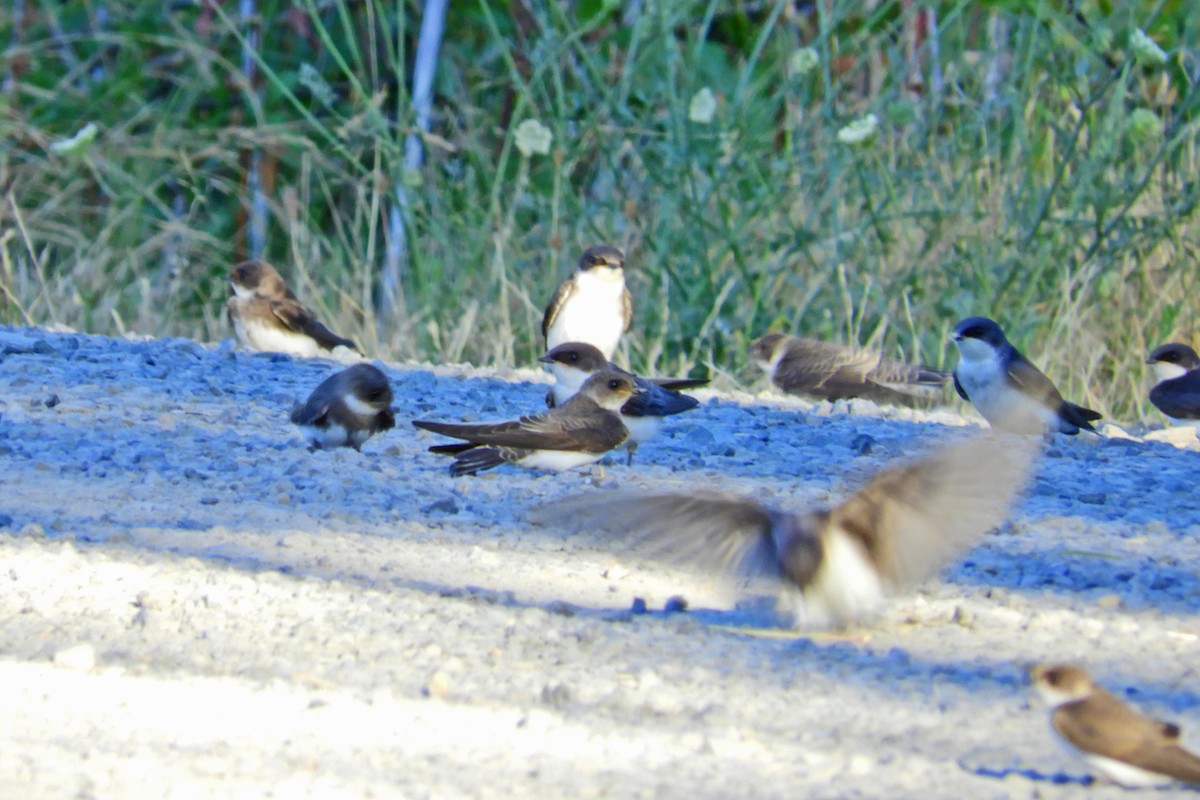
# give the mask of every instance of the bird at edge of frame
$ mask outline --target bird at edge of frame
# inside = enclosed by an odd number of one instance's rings
[[[431,446],[429,452],[455,456],[455,460],[450,469],[452,476],[474,474],[506,463],[530,469],[560,472],[592,464],[627,440],[629,433],[619,413],[622,406],[642,390],[630,374],[605,369],[591,376],[578,393],[561,405],[541,413],[501,422],[467,424],[417,420],[411,423],[418,428],[465,441],[457,443]]]
[[[634,452],[642,444],[656,436],[660,431],[665,417],[685,412],[698,406],[699,401],[689,395],[680,394],[680,390],[708,385],[708,379],[677,378],[647,378],[634,375],[609,362],[597,348],[586,343],[568,342],[557,346],[538,359],[549,365],[556,381],[547,396],[547,405],[553,408],[566,402],[580,390],[588,378],[603,370],[612,370],[631,376],[641,391],[633,395],[619,410],[622,420],[629,432],[629,437],[625,445],[628,452],[627,464],[632,464]]]
[[[1182,746],[1182,730],[1176,724],[1152,719],[1141,714],[1095,683],[1088,673],[1076,666],[1064,664],[1041,664],[1030,667],[1029,676],[1032,687],[1051,708],[1050,720],[1053,731],[1067,748],[1108,780],[1129,788],[1153,787],[1178,782],[1200,786],[1200,756]]]
[[[1191,347],[1180,343],[1169,343],[1156,348],[1150,353],[1146,363],[1152,367],[1157,380],[1149,395],[1150,402],[1160,411],[1178,425],[1200,426],[1200,358]]]

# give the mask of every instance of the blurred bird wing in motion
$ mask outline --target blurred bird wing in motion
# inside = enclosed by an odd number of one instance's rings
[[[766,579],[777,583],[780,577],[780,564],[772,534],[775,513],[753,498],[715,491],[648,493],[636,490],[618,490],[571,496],[537,508],[531,516],[542,524],[555,524],[579,531],[624,533],[614,549],[631,551],[672,563],[689,564],[702,570],[737,575],[751,582]],[[612,547],[614,541],[606,539],[605,544]]]
[[[990,434],[938,449],[915,461],[880,471],[868,484],[831,511],[828,522],[862,544],[892,591],[917,584],[934,575],[946,562],[975,543],[985,533],[1003,522],[1016,496],[1028,478],[1041,442],[1034,438]]]
[[[809,515],[776,511],[749,497],[706,490],[657,494],[634,491],[601,492],[558,500],[537,510],[535,519],[571,527],[628,533],[622,543],[666,560],[733,572],[751,580],[772,578],[776,583],[814,574],[822,555],[821,535],[833,527],[860,544],[891,590],[920,583],[1002,520],[1029,473],[1039,443],[1031,438],[989,435],[939,449],[918,460],[879,472],[865,487],[829,512]]]

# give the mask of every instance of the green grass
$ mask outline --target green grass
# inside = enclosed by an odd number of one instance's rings
[[[747,341],[770,329],[878,345],[891,354],[949,366],[945,334],[959,317],[992,315],[1071,398],[1123,419],[1145,415],[1148,349],[1170,339],[1197,342],[1200,21],[1185,2],[1082,3],[1086,25],[1074,16],[1027,2],[939,2],[937,48],[910,42],[918,8],[835,0],[828,12],[797,13],[790,3],[640,3],[628,25],[617,3],[452,3],[436,84],[435,122],[420,173],[404,174],[403,139],[412,126],[407,67],[420,29],[413,3],[261,2],[260,86],[241,74],[242,33],[231,4],[106,3],[107,22],[95,26],[97,4],[28,1],[14,44],[0,59],[0,321],[217,339],[231,335],[223,318],[226,274],[246,253],[247,164],[260,151],[269,211],[266,255],[335,329],[362,342],[373,355],[476,363],[531,364],[541,351],[540,312],[583,246],[604,241],[625,249],[635,290],[635,320],[626,355],[635,369],[674,372],[705,365],[725,382],[747,381]],[[389,234],[385,222],[394,184],[404,181],[411,201],[400,307],[378,318],[373,305]],[[538,119],[554,133],[551,154],[522,156],[511,133],[525,119]],[[876,138],[862,147],[838,142],[837,131],[873,112],[882,121]],[[94,120],[101,133],[83,155],[53,153],[50,147]],[[1142,28],[1169,54],[1163,65],[1134,60],[1130,35]],[[711,123],[689,120],[689,103],[701,88],[714,91],[719,103]],[[806,75],[788,68],[799,47],[813,47],[818,66]],[[0,42],[14,40],[10,3],[0,12]]]

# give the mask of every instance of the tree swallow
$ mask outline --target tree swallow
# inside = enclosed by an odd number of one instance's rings
[[[394,395],[385,374],[374,366],[360,362],[331,376],[317,387],[303,405],[297,403],[291,414],[290,421],[299,427],[314,449],[348,446],[358,450],[372,435],[393,428],[395,424],[394,412],[390,408]]]
[[[345,347],[357,353],[358,349],[353,341],[337,336],[317,320],[313,312],[299,302],[273,267],[265,262],[253,260],[236,265],[230,275],[233,294],[227,302],[227,316],[243,346],[256,351],[285,353],[303,357],[328,356],[337,346]]]
[[[584,342],[597,347],[607,360],[612,358],[623,333],[629,329],[632,317],[631,295],[625,285],[623,266],[625,257],[618,249],[602,245],[588,248],[581,256],[576,271],[558,286],[544,314],[542,328],[548,350],[567,342]]]
[[[1158,382],[1150,391],[1150,400],[1162,413],[1178,422],[1193,425],[1200,424],[1200,370],[1200,358],[1192,348],[1184,344],[1170,343],[1153,350],[1147,360],[1155,372]]]
[[[429,447],[430,452],[454,455],[456,459],[450,470],[453,476],[473,474],[507,462],[527,468],[559,472],[594,463],[629,437],[618,410],[634,395],[641,392],[633,376],[620,372],[605,370],[595,374],[585,382],[580,391],[560,406],[545,412],[506,422],[473,424],[460,424],[415,420],[411,423],[418,428],[465,440],[461,443]]]
[[[1051,724],[1064,743],[1104,776],[1125,787],[1159,786],[1174,781],[1200,785],[1200,757],[1180,745],[1181,731],[1176,724],[1146,718],[1094,683],[1087,673],[1073,665],[1034,665],[1030,671],[1031,684],[1052,708]]]
[[[840,399],[865,398],[880,403],[911,405],[934,400],[949,378],[949,373],[881,358],[881,354],[809,338],[800,338],[779,333],[771,333],[757,339],[750,347],[751,358],[771,375],[772,383],[784,391],[832,401]]]
[[[665,417],[681,413],[696,407],[699,403],[695,398],[681,394],[677,390],[706,385],[710,381],[702,379],[645,378],[633,375],[609,362],[597,348],[586,343],[568,342],[557,346],[538,359],[550,365],[557,382],[547,397],[547,404],[552,407],[561,405],[578,392],[589,377],[603,370],[612,370],[632,377],[641,391],[630,398],[620,409],[621,418],[629,432],[628,449],[628,463],[632,463],[633,454],[637,447],[657,434]]]
[[[875,614],[886,597],[926,580],[955,555],[973,545],[986,532],[1001,523],[1029,471],[1040,439],[1000,443],[993,434],[937,450],[920,460],[880,471],[865,487],[836,507],[798,512],[776,509],[754,498],[698,488],[685,493],[599,492],[558,500],[539,509],[534,516],[543,522],[627,533],[626,544],[646,546],[653,555],[732,573],[788,601],[797,627],[841,627]]]
[[[962,398],[971,402],[993,428],[1016,433],[1032,434],[1056,431],[1074,436],[1081,428],[1095,433],[1091,422],[1102,418],[1099,413],[1066,401],[1048,378],[1009,343],[1004,333],[997,323],[988,318],[972,317],[959,322],[952,332],[952,339],[960,352],[960,360],[953,374],[955,389]]]

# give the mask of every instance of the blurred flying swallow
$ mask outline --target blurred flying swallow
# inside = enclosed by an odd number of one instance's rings
[[[521,467],[559,472],[594,463],[606,453],[626,441],[629,435],[619,413],[620,408],[634,395],[642,391],[632,375],[605,369],[588,379],[579,392],[562,405],[545,412],[506,422],[471,424],[460,424],[415,420],[411,423],[418,428],[465,440],[461,443],[432,446],[430,452],[455,455],[456,461],[451,467],[451,475],[473,474],[507,462]]]
[[[226,305],[228,318],[243,346],[256,351],[285,353],[303,357],[328,355],[340,345],[357,352],[358,348],[353,341],[337,336],[316,319],[315,315],[298,301],[275,269],[264,261],[251,260],[237,265],[229,275],[233,293]]]
[[[363,362],[331,375],[315,389],[303,405],[297,403],[291,414],[290,421],[298,426],[315,449],[349,446],[357,450],[374,434],[393,428],[395,424],[394,414],[390,407],[393,399],[393,394],[386,376],[375,366]]]
[[[625,285],[623,254],[617,249],[602,245],[588,248],[581,256],[576,271],[558,286],[544,314],[542,328],[548,350],[567,342],[581,342],[593,345],[603,353],[606,360],[611,358],[623,333],[629,329],[632,317],[631,295]]]
[[[989,318],[971,317],[958,323],[950,336],[960,352],[960,360],[953,373],[955,389],[962,398],[969,400],[994,429],[1027,434],[1058,432],[1074,435],[1081,429],[1096,432],[1091,422],[1102,418],[1099,413],[1064,400],[1055,386],[1043,373],[1010,344],[1000,326]]]
[[[1001,445],[994,434],[935,450],[920,460],[880,471],[862,489],[835,507],[799,512],[777,509],[750,497],[702,489],[660,494],[632,491],[602,491],[554,501],[533,513],[536,519],[566,526],[626,533],[625,545],[648,547],[652,556],[731,573],[788,601],[798,627],[842,627],[877,613],[885,598],[928,579],[957,554],[973,545],[985,532],[1002,523],[1032,464],[1038,440],[1022,439]]]
[[[1180,745],[1181,731],[1177,725],[1151,719],[1140,714],[1097,685],[1085,671],[1074,666],[1044,664],[1031,667],[1030,679],[1034,688],[1052,708],[1051,724],[1064,743],[1091,766],[1112,781],[1126,787],[1146,787],[1163,785],[1172,781],[1200,784],[1200,757]]]
[[[884,359],[879,353],[809,338],[800,338],[779,333],[772,333],[761,337],[751,344],[751,358],[771,375],[772,382],[781,390],[832,401],[851,398],[864,398],[881,403],[912,405],[934,400],[950,377],[948,373],[920,366]]]
[[[1159,382],[1150,390],[1150,400],[1160,411],[1177,422],[1193,425],[1200,424],[1200,369],[1200,358],[1192,348],[1184,344],[1170,343],[1159,347],[1150,353],[1146,363],[1151,365]]]
[[[705,379],[646,378],[633,375],[610,363],[596,347],[585,343],[569,342],[557,346],[538,359],[550,365],[557,382],[546,398],[551,407],[563,404],[579,391],[589,377],[603,370],[613,370],[632,377],[641,391],[630,397],[620,409],[621,419],[629,431],[628,450],[630,463],[637,447],[657,434],[665,417],[681,413],[696,407],[699,403],[695,398],[681,394],[677,390],[706,385],[709,381]]]

